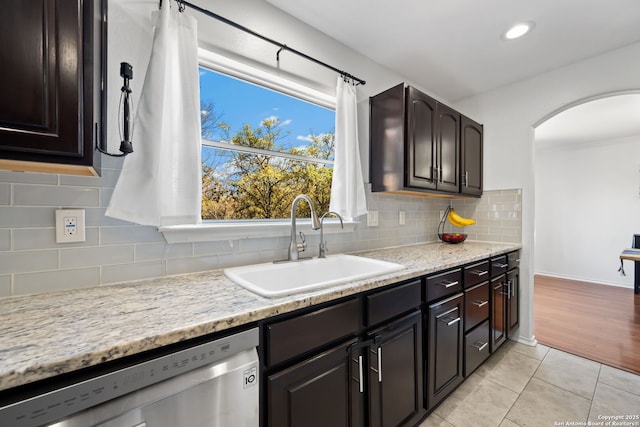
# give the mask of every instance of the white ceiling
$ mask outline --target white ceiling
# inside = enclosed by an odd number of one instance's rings
[[[481,93],[636,42],[640,41],[640,0],[443,0],[267,0],[268,2],[430,91],[447,101],[452,102]],[[533,32],[520,39],[505,41],[501,36],[509,25],[524,20],[534,21],[536,25]],[[621,113],[626,112],[624,103],[617,107],[611,102],[605,106]],[[583,124],[594,122],[583,114],[573,118]],[[636,128],[632,132],[640,131],[640,122],[635,115]],[[564,127],[579,128],[574,123]]]

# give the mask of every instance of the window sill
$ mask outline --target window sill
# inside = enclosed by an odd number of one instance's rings
[[[194,225],[180,225],[160,227],[158,229],[164,236],[165,240],[169,243],[204,242],[239,239],[289,236],[291,232],[291,223],[288,219],[284,221],[253,221],[244,223],[236,222],[206,222]],[[330,234],[355,231],[358,221],[344,221],[344,230],[340,226],[340,221],[333,219],[326,219],[323,224],[325,234]],[[298,220],[297,225],[297,232],[301,231],[307,235],[319,234],[319,230],[315,231],[310,229],[310,220]]]

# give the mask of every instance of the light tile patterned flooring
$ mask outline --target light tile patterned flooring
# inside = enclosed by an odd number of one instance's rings
[[[419,427],[515,427],[544,427],[600,425],[640,426],[640,376],[633,374],[538,344],[535,348],[512,341],[508,341],[475,372],[422,423]],[[608,416],[620,416],[617,420],[604,418]]]

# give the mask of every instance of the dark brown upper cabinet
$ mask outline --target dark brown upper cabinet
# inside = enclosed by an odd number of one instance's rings
[[[15,170],[92,175],[100,174],[100,155],[94,150],[96,128],[101,106],[101,61],[100,48],[102,25],[100,0],[5,0],[0,18],[0,38],[5,45],[0,54],[2,64],[0,71],[0,168]]]
[[[461,170],[460,168],[461,176],[460,192],[463,194],[478,196],[482,195],[483,187],[483,126],[461,114]]]
[[[400,84],[370,98],[370,179],[373,192],[393,192],[451,197],[462,196],[480,196],[482,192],[482,137],[462,126],[462,114],[414,88]],[[467,145],[462,144],[462,131],[469,141]],[[478,129],[482,132],[482,126],[472,121]],[[466,189],[461,188],[463,183],[467,184]],[[468,148],[469,153],[462,152]]]

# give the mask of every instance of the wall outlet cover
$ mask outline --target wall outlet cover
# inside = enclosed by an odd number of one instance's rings
[[[58,209],[56,212],[56,243],[63,243],[82,242],[86,241],[85,226],[85,209]]]
[[[379,222],[378,213],[378,211],[369,211],[367,215],[367,225],[370,227],[377,227]]]

